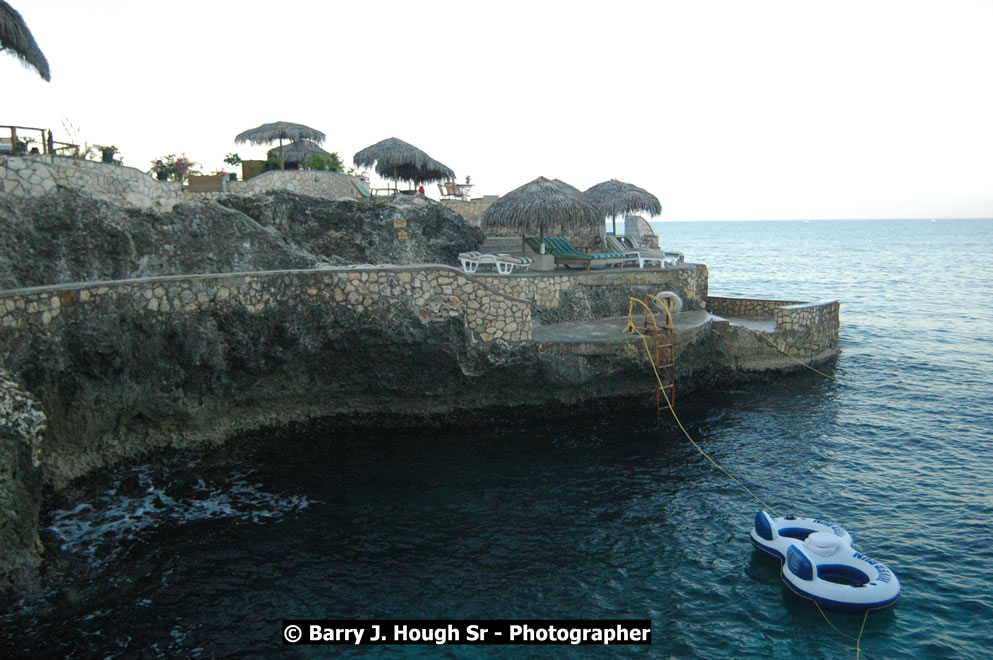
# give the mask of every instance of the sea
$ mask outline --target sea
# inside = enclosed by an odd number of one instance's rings
[[[308,427],[247,437],[200,456],[173,454],[113,469],[75,485],[69,496],[49,498],[42,522],[49,566],[62,585],[0,614],[0,657],[389,657],[952,658],[989,658],[993,643],[993,350],[993,220],[881,220],[654,223],[663,247],[710,266],[710,294],[805,301],[841,301],[840,357],[815,372],[803,369],[775,380],[682,398],[676,412],[688,435],[742,485],[712,466],[670,417],[624,411],[561,420],[507,419],[505,423],[440,431],[393,428],[357,431]],[[754,551],[748,537],[757,510],[765,508],[839,523],[852,534],[856,548],[891,567],[903,585],[894,607],[863,615],[823,612],[783,587],[778,562]],[[283,619],[650,620],[652,645],[536,645],[306,646],[283,644]]]

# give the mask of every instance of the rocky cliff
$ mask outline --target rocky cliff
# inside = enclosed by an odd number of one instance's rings
[[[387,316],[353,314],[315,301],[301,305],[289,291],[263,315],[236,308],[163,315],[144,308],[124,308],[114,303],[87,306],[92,311],[58,327],[27,327],[5,323],[0,329],[0,595],[10,586],[22,592],[35,578],[41,550],[37,528],[43,480],[55,487],[106,463],[163,446],[182,447],[221,441],[236,431],[334,412],[365,411],[376,398],[457,391],[461,370],[480,358],[468,356],[463,329],[458,322],[427,324],[410,310],[388,308]],[[0,290],[78,282],[120,280],[185,274],[310,269],[321,264],[458,263],[457,252],[477,248],[484,236],[455,213],[421,196],[386,200],[332,201],[283,192],[180,203],[167,212],[118,206],[78,190],[60,187],[45,197],[26,199],[0,193]],[[78,303],[78,294],[66,294],[65,304]],[[417,411],[415,399],[405,409]]]
[[[70,282],[126,279],[150,276],[310,268],[322,262],[336,264],[367,263],[458,263],[457,253],[475,248],[483,241],[482,231],[467,224],[459,215],[426,198],[401,196],[388,200],[332,201],[277,191],[252,197],[228,196],[215,201],[183,202],[167,212],[118,206],[73,189],[61,187],[46,197],[27,199],[0,194],[0,290]],[[397,240],[397,221],[407,233],[407,240]]]

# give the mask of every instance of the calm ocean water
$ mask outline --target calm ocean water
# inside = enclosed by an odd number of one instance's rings
[[[116,657],[321,656],[341,651],[331,647],[292,648],[280,645],[281,618],[651,618],[653,647],[610,647],[619,656],[851,658],[862,616],[830,614],[833,630],[813,606],[789,593],[779,581],[777,563],[754,552],[747,538],[758,504],[699,456],[674,425],[620,415],[552,424],[514,424],[442,435],[420,431],[302,433],[228,447],[210,456],[121,469],[87,484],[73,504],[46,514],[47,543],[62,546],[60,565],[70,588],[0,617],[0,658],[24,654]],[[869,614],[861,641],[862,657],[988,658],[993,638],[993,447],[993,305],[993,220],[658,223],[663,245],[710,266],[711,294],[805,300],[838,299],[842,302],[841,356],[831,368],[837,383],[809,373],[695,400],[680,412],[690,433],[707,451],[781,513],[823,517],[847,527],[858,548],[887,563],[900,577],[904,593],[894,609]],[[352,651],[376,657],[604,656],[600,647],[444,647],[365,647]]]

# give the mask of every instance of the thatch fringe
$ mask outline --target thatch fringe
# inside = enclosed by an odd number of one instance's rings
[[[484,230],[502,228],[524,235],[545,234],[557,230],[572,231],[592,228],[598,231],[603,222],[603,214],[600,208],[588,199],[577,189],[563,181],[538,178],[506,194],[486,209],[481,219],[481,225]]]
[[[310,140],[319,144],[324,142],[326,138],[325,134],[304,125],[280,121],[265,124],[238,134],[235,138],[235,143],[266,144],[276,141],[288,140],[292,141],[303,139]]]
[[[383,178],[406,181],[415,183],[455,179],[454,171],[431,157],[424,151],[400,139],[393,137],[385,139],[354,154],[353,163],[358,167],[375,167],[376,173]]]
[[[593,186],[586,190],[583,194],[601,208],[605,216],[616,216],[635,211],[643,211],[653,215],[659,215],[662,211],[661,203],[656,196],[641,188],[615,179],[611,179]]]
[[[47,60],[24,21],[20,14],[4,0],[0,0],[0,50],[8,50],[24,64],[35,69],[44,80],[50,81],[50,70]]]

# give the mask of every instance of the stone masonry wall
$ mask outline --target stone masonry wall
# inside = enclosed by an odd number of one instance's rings
[[[762,318],[771,319],[779,308],[785,306],[807,304],[802,302],[792,301],[785,301],[707,296],[706,309],[714,315],[725,317],[752,318]]]
[[[734,318],[769,319],[775,321],[775,330],[771,333],[761,333],[777,350],[799,359],[819,359],[826,355],[832,355],[837,351],[840,326],[840,303],[836,301],[822,301],[810,303],[739,298],[707,297],[707,310],[714,315]]]
[[[17,196],[29,198],[42,196],[55,189],[57,185],[73,187],[115,202],[138,207],[170,207],[183,199],[181,183],[175,182],[162,182],[134,168],[53,155],[37,155],[33,156],[0,156],[0,191]]]
[[[481,217],[485,211],[495,200],[467,200],[451,199],[446,198],[439,200],[441,204],[461,215],[470,224],[479,228]]]
[[[675,291],[684,301],[684,310],[703,309],[707,298],[708,275],[706,266],[698,264],[687,264],[666,269],[611,269],[605,272],[572,270],[568,272],[559,271],[539,276],[519,277],[485,274],[478,271],[473,277],[509,297],[530,300],[537,311],[558,309],[570,292],[584,290],[595,297],[601,295],[613,297],[614,304],[604,304],[602,315],[593,315],[600,318],[626,314],[628,306],[628,295],[643,296],[643,289],[654,294],[663,291]]]
[[[773,337],[778,349],[799,358],[813,358],[826,350],[837,351],[840,326],[840,303],[836,301],[821,301],[816,303],[787,305],[776,309],[774,315],[777,330]]]
[[[261,312],[274,303],[292,304],[295,298],[318,299],[328,305],[346,306],[359,313],[406,301],[424,322],[443,321],[456,317],[463,318],[469,341],[518,343],[530,339],[531,328],[530,307],[527,301],[508,297],[489,287],[473,281],[458,270],[440,266],[386,267],[375,269],[328,269],[308,271],[279,271],[233,274],[166,277],[133,280],[62,285],[0,292],[0,327],[13,327],[33,332],[52,331],[72,317],[79,307],[100,301],[111,302],[116,314],[145,309],[160,313],[201,311],[217,305],[239,306],[250,312]]]
[[[245,181],[235,181],[226,183],[228,192],[237,194],[252,195],[274,190],[283,190],[299,194],[331,199],[350,198],[359,199],[361,196],[354,184],[360,181],[357,177],[335,172],[304,170],[287,170],[285,171],[269,171]]]
[[[52,155],[0,156],[0,192],[27,198],[43,196],[61,185],[84,190],[96,197],[124,205],[167,210],[180,201],[210,198],[224,193],[210,192],[190,193],[178,182],[160,181],[135,168]],[[287,190],[301,194],[332,199],[362,197],[352,182],[359,179],[340,173],[309,171],[270,171],[246,181],[226,182],[228,193],[252,195],[271,190]]]

